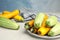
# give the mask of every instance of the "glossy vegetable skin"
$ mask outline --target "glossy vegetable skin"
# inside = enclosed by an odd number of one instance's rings
[[[42,36],[46,35],[47,33],[48,35],[48,31],[49,32],[51,28],[49,27],[40,27],[42,28],[38,29],[38,34]]]

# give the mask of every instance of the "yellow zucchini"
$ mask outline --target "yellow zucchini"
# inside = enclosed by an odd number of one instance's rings
[[[41,27],[45,27],[46,25],[46,20],[48,19],[48,15],[45,14],[44,20],[43,21]]]
[[[4,11],[3,10],[2,15],[5,15],[10,13],[12,13],[8,11]]]
[[[38,29],[38,34],[42,36],[43,36],[48,33],[51,28],[49,27],[42,27]]]
[[[19,10],[15,10],[13,12],[9,12],[6,14],[1,15],[6,18],[11,18],[19,14]],[[6,10],[5,14],[7,12]]]
[[[38,30],[38,34],[42,36],[43,36],[48,33],[48,31],[51,29],[48,27],[46,27],[46,20],[49,18],[47,17],[49,16],[45,15],[43,22],[41,26]]]
[[[28,23],[31,28],[34,24],[34,20],[32,20],[28,22]]]
[[[17,15],[13,17],[15,20],[20,21],[24,21],[24,18],[21,16]]]
[[[16,13],[16,16],[14,16],[12,15],[8,17],[13,18],[18,21],[24,21],[24,18],[18,14],[17,16],[17,12],[18,13],[21,11],[18,12],[18,10],[15,10],[11,12],[7,11],[3,11],[3,14],[1,15],[5,16],[6,14],[6,18],[9,13],[9,15],[12,14]]]

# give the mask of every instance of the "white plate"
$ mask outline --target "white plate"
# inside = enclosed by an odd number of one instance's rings
[[[39,38],[48,39],[55,39],[60,38],[60,35],[54,36],[53,37],[49,36],[40,36],[36,34],[32,33],[28,30],[26,31],[31,35]]]
[[[54,36],[53,37],[49,36],[40,36],[36,34],[32,33],[28,30],[27,31],[28,33],[33,36],[40,38],[51,39],[60,38],[60,35]],[[48,16],[52,16],[53,15],[57,17],[59,22],[60,22],[60,16],[57,15],[57,12],[56,14],[54,13],[49,13]]]

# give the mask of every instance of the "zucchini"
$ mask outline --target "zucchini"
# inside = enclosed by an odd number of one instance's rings
[[[38,34],[42,36],[46,35],[50,30],[52,28],[48,27],[40,27],[38,30]]]
[[[10,20],[6,18],[2,17],[0,17],[0,27],[2,27],[10,29],[19,29],[19,27],[17,23]]]
[[[48,35],[53,36],[60,34],[60,23],[58,23],[49,31]]]
[[[34,27],[36,28],[40,28],[44,20],[45,16],[45,14],[43,13],[38,13],[36,16],[35,20],[34,21]]]
[[[27,31],[30,27],[28,24],[28,21],[27,24],[26,22],[24,27]]]
[[[50,27],[53,27],[58,21],[56,16],[51,16],[47,19],[46,24],[47,25]]]
[[[24,28],[27,30],[30,28],[29,25],[25,25]]]

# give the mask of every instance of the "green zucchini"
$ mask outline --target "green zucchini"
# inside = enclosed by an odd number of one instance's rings
[[[53,36],[60,34],[60,23],[57,23],[48,33],[48,35]]]
[[[2,17],[0,17],[0,27],[2,27],[10,29],[17,29],[15,30],[19,29],[19,25],[15,22],[14,22],[9,19]]]
[[[41,27],[42,23],[44,19],[45,15],[44,13],[38,13],[36,16],[35,20],[34,21],[34,27],[37,28]]]
[[[26,25],[24,26],[27,31],[30,27],[29,26],[29,25]]]
[[[47,19],[46,24],[47,25],[50,27],[53,27],[58,21],[56,16],[51,16]]]

